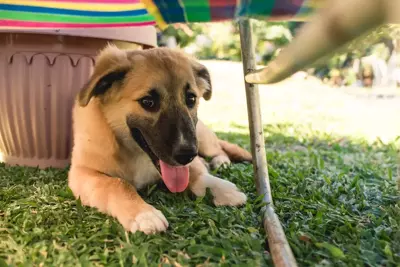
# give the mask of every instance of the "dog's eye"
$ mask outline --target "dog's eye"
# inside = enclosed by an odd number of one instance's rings
[[[186,98],[186,104],[189,108],[193,108],[196,102],[196,98],[197,98],[195,94],[191,93],[187,93]]]
[[[143,109],[144,109],[150,112],[155,112],[159,110],[160,106],[160,96],[156,90],[154,89],[152,89],[147,95],[138,100]]]
[[[146,96],[139,100],[141,105],[145,110],[150,111],[156,111],[158,106],[157,99],[155,99],[151,96]]]
[[[142,99],[141,102],[144,107],[149,108],[153,108],[155,104],[154,101],[154,100],[149,97],[146,97]]]

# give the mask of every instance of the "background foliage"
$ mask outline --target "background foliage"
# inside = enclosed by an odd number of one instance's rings
[[[200,59],[213,59],[237,61],[241,60],[240,38],[236,21],[219,23],[196,23],[184,25],[180,24],[170,26],[160,34],[160,44],[165,45],[168,38],[175,38],[177,45]],[[375,56],[378,60],[381,59],[387,63],[395,50],[395,45],[394,40],[399,39],[400,33],[399,26],[393,25],[384,25],[358,38],[338,51],[328,55],[315,64],[315,67],[309,70],[309,74],[313,74],[322,79],[337,76],[342,76],[344,80],[344,84],[352,84],[356,82],[359,69],[352,69],[354,62],[367,56]],[[296,32],[303,24],[299,22],[270,22],[258,20],[253,20],[253,28],[255,48],[258,64],[266,64],[278,54],[281,48],[288,44],[296,34]]]

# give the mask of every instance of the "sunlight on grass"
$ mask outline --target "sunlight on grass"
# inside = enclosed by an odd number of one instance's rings
[[[298,261],[301,265],[360,266],[392,265],[400,261],[400,195],[395,184],[398,147],[393,143],[385,144],[378,142],[370,143],[363,139],[353,139],[329,134],[304,127],[287,124],[278,124],[265,127],[267,139],[266,146],[272,192],[277,212],[284,226],[285,233]],[[225,138],[245,146],[249,137],[230,131],[230,133],[218,133],[220,137]],[[224,175],[229,176],[229,170]]]

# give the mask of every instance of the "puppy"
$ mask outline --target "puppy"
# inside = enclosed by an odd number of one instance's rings
[[[164,231],[168,228],[168,221],[161,212],[145,202],[136,191],[161,179],[171,192],[181,192],[188,189],[197,196],[203,196],[209,187],[216,205],[238,206],[246,202],[246,197],[233,183],[211,175],[200,156],[212,158],[211,165],[215,167],[235,161],[251,161],[251,154],[236,145],[221,140],[197,118],[197,110],[200,96],[207,100],[211,98],[212,90],[209,72],[203,65],[179,52],[165,48],[135,51],[122,50],[110,45],[99,53],[92,76],[76,98],[73,110],[73,128],[74,144],[72,152],[71,166],[68,178],[70,187],[75,197],[80,199],[83,205],[93,207],[116,218],[126,230],[133,232],[141,231],[147,234]]]

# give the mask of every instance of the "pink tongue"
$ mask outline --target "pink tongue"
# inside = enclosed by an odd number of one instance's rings
[[[172,166],[160,160],[161,173],[163,181],[169,190],[174,193],[184,191],[187,187],[189,183],[189,167],[187,166]]]

